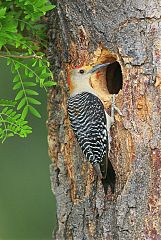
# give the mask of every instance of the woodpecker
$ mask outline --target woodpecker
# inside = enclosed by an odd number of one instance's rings
[[[76,138],[85,157],[92,165],[97,175],[101,179],[106,195],[109,185],[114,194],[115,178],[115,173],[111,163],[108,158],[109,147],[110,137],[110,128],[113,122],[113,118],[107,114],[105,110],[102,102],[98,96],[96,92],[91,86],[90,81],[92,74],[100,70],[105,67],[106,67],[111,63],[106,63],[102,64],[99,64],[93,67],[91,66],[76,67],[69,72],[68,81],[70,92],[70,96],[67,103],[68,107],[68,112],[71,126],[75,134]]]

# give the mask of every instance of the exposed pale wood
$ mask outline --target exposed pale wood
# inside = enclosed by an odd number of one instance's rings
[[[161,8],[158,1],[136,0],[129,1],[93,0],[78,1],[60,0],[57,3],[57,10],[52,11],[49,17],[49,35],[50,39],[49,58],[58,84],[50,92],[48,99],[49,118],[48,123],[49,132],[48,136],[49,148],[49,154],[52,160],[51,175],[52,189],[57,199],[57,210],[58,226],[53,238],[60,240],[67,239],[82,240],[104,239],[113,240],[161,239],[161,229],[159,217],[161,187],[160,174],[161,168],[160,149],[161,145],[160,136],[161,110],[160,112],[161,62],[161,22],[160,18]],[[112,129],[112,147],[110,155],[110,159],[114,167],[117,177],[116,193],[112,195],[110,190],[105,198],[102,186],[93,173],[93,169],[84,159],[70,127],[66,106],[68,91],[66,79],[66,68],[72,65],[87,65],[104,61],[101,57],[102,51],[107,51],[104,57],[112,62],[113,57],[117,59],[122,67],[123,81],[123,89],[116,98],[117,105],[123,113],[123,118],[116,114],[116,121]],[[107,108],[109,107],[109,99],[105,99],[107,91],[103,92],[100,84],[96,86]]]

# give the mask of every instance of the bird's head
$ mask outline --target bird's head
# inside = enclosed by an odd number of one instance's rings
[[[105,64],[100,64],[93,66],[77,66],[68,71],[68,84],[71,92],[78,86],[83,86],[90,83],[89,82],[89,81],[92,74],[96,72],[110,64],[111,63],[103,63]]]

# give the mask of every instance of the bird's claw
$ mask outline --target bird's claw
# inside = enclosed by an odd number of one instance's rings
[[[111,117],[113,124],[114,122],[114,111],[116,110],[120,116],[124,116],[123,115],[119,108],[117,106],[116,108],[115,101],[115,94],[113,94],[112,97],[111,111]]]
[[[114,110],[116,110],[120,116],[124,116],[123,115],[121,111],[118,107],[114,106]]]

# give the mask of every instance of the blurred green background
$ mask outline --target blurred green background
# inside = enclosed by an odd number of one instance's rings
[[[55,199],[51,191],[49,169],[50,159],[48,158],[47,145],[47,136],[46,121],[47,117],[46,108],[46,93],[42,88],[41,92],[39,89],[40,94],[39,98],[42,103],[39,109],[42,116],[41,119],[32,118],[30,123],[33,128],[33,133],[29,135],[29,137],[24,139],[15,137],[8,139],[2,145],[0,142],[0,240],[45,240],[51,239],[53,229],[55,225],[55,211],[56,213],[55,204]],[[12,88],[11,80],[13,77],[10,71],[10,68],[6,66],[6,61],[0,60],[0,98],[11,99],[14,95]]]

